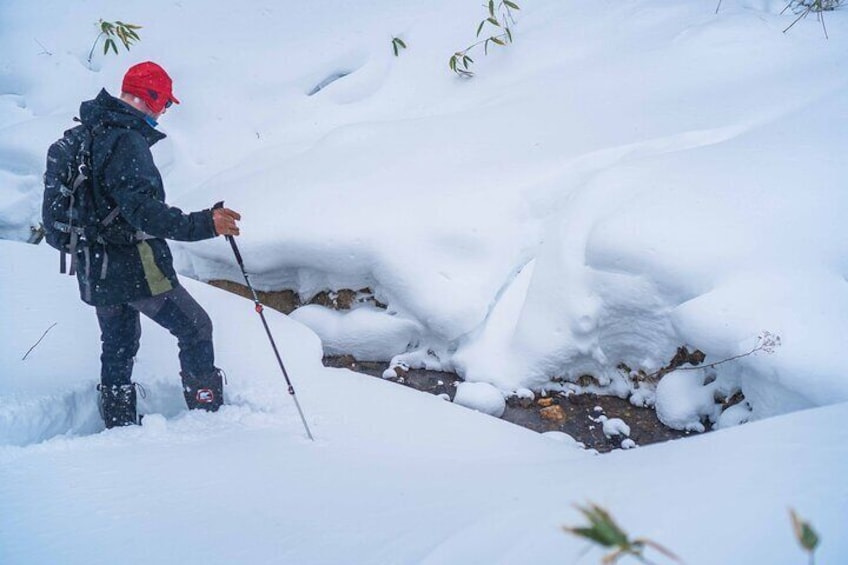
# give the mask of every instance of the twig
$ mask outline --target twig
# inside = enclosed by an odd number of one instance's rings
[[[22,361],[26,359],[30,352],[32,352],[35,348],[44,338],[47,334],[53,327],[57,325],[56,321],[51,326],[47,328],[42,335],[34,345],[28,350],[24,356],[23,355]]]
[[[781,344],[780,336],[767,331],[764,331],[758,338],[758,343],[749,351],[705,365],[700,365],[688,367],[665,367],[658,370],[645,376],[644,379],[647,380],[663,376],[668,373],[675,371],[689,371],[700,370],[708,368],[714,368],[719,365],[745,357],[752,355],[760,351],[764,351],[767,353],[773,353],[775,347],[779,347]]]
[[[802,19],[803,19],[810,13],[811,9],[809,6],[808,8],[799,15],[788,27],[783,30],[783,33],[785,33],[790,29],[798,22]]]
[[[106,35],[105,32],[101,31],[97,36],[92,46],[88,56],[87,61],[90,65],[93,55],[94,50],[100,38]]]
[[[829,40],[829,38],[825,24],[824,17],[824,13],[823,11],[819,11],[819,16],[822,26],[823,30],[826,40]]]
[[[46,54],[52,57],[53,53],[48,50],[41,42],[34,38],[32,39],[44,50],[38,55],[42,54]]]

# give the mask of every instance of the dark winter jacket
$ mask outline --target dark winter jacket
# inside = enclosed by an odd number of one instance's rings
[[[185,214],[179,209],[165,204],[165,194],[161,177],[152,157],[150,147],[166,136],[147,124],[143,113],[101,90],[96,99],[81,103],[80,120],[93,131],[92,162],[95,201],[100,218],[104,218],[117,206],[121,213],[108,229],[114,231],[139,232],[139,237],[129,243],[96,243],[78,250],[78,279],[83,300],[92,305],[109,305],[123,303],[163,293],[179,285],[172,263],[172,256],[165,239],[196,241],[215,237],[212,210],[206,210]]]

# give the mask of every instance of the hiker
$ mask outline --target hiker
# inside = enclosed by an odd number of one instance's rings
[[[83,102],[80,107],[80,122],[90,130],[90,173],[94,207],[107,235],[80,245],[71,252],[83,300],[96,308],[102,343],[100,397],[103,417],[107,428],[141,423],[136,408],[137,393],[131,375],[141,333],[140,314],[146,315],[177,338],[184,396],[189,409],[217,410],[223,404],[223,377],[220,369],[215,367],[211,320],[203,309],[180,284],[172,263],[172,256],[166,240],[197,241],[224,235],[238,236],[239,213],[223,207],[187,213],[166,204],[163,183],[149,147],[166,136],[156,129],[157,122],[177,100],[172,91],[172,80],[163,68],[152,62],[144,62],[130,67],[123,78],[120,97],[113,97],[103,89],[94,100]],[[116,234],[128,234],[124,244]]]

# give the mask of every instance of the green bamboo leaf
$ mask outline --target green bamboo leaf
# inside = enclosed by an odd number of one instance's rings
[[[817,534],[813,529],[809,523],[803,520],[796,514],[794,510],[790,509],[791,518],[794,531],[800,545],[809,552],[811,552],[815,550],[819,543],[819,538]]]
[[[500,23],[497,19],[493,17],[489,17],[486,21],[487,21],[498,27],[502,27]]]
[[[502,46],[506,45],[505,42],[498,38],[493,36],[493,37],[490,38],[492,42]]]
[[[610,543],[593,528],[578,527],[572,528],[565,527],[564,530],[577,536],[585,538],[595,542],[604,547],[610,547],[613,545]]]
[[[819,543],[819,538],[818,536],[809,524],[805,523],[802,527],[801,545],[809,551],[815,550]]]
[[[399,55],[398,50],[397,44],[394,42],[393,41],[392,45],[394,56],[396,56],[397,57]]]
[[[513,41],[513,37],[511,31],[509,27],[507,27],[506,26],[505,31],[510,43],[514,42]]]
[[[484,55],[487,55],[488,53],[488,45],[492,38],[487,38],[484,43]]]
[[[143,26],[136,25],[132,24],[125,24],[125,28],[126,27],[133,30],[138,29],[142,29]]]
[[[494,0],[489,0],[488,7],[488,11],[489,9],[490,16],[494,17],[495,11],[495,7]]]
[[[469,62],[474,63],[474,61],[470,56],[466,56],[466,58],[467,58]]]
[[[395,41],[403,48],[407,48],[407,46],[404,41],[399,38],[395,38]]]
[[[465,69],[468,69],[468,66],[470,59],[468,56],[464,56],[462,62]]]
[[[482,20],[484,21],[481,21],[477,29],[477,31],[476,35],[478,38],[486,22],[486,20]]]
[[[457,71],[456,66],[456,55],[452,56],[449,62],[449,65],[452,71],[453,70],[455,72]]]
[[[513,2],[512,2],[508,0],[503,0],[503,4],[512,9],[516,10],[520,10],[519,6]]]

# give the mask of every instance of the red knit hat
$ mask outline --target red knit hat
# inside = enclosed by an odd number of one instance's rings
[[[179,104],[179,100],[173,95],[171,79],[164,69],[155,63],[147,61],[130,67],[124,76],[122,86],[122,91],[136,96],[143,100],[154,113],[161,113],[169,102]]]

